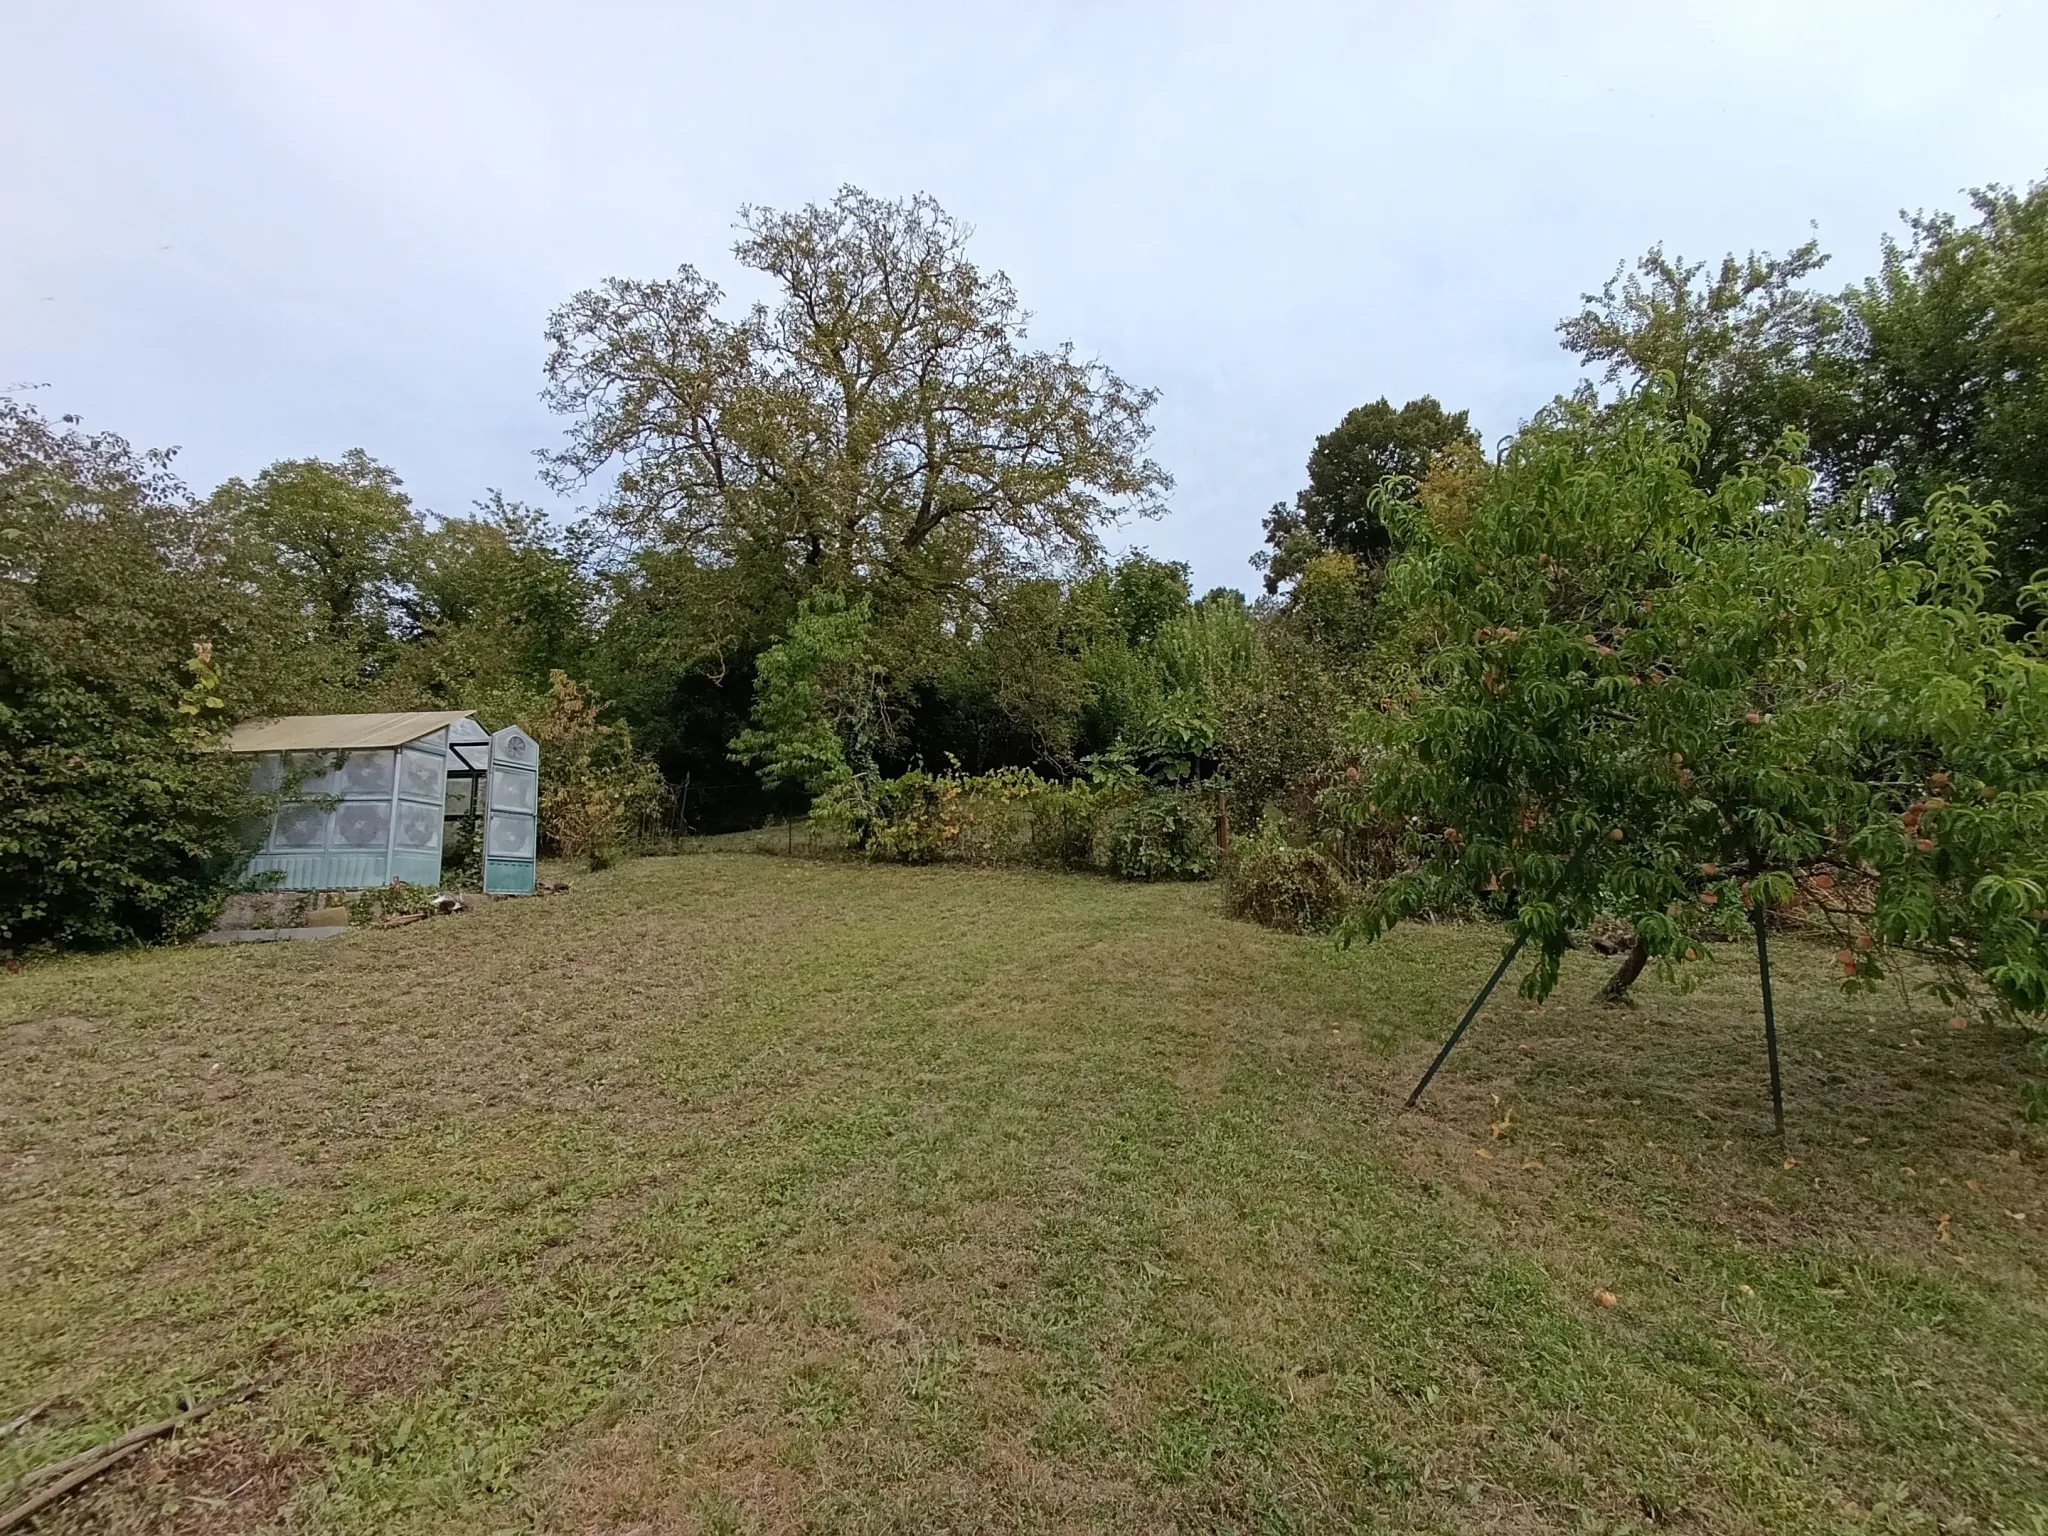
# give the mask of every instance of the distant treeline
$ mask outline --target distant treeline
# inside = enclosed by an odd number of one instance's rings
[[[1497,471],[1462,413],[1430,399],[1362,404],[1312,445],[1304,490],[1266,515],[1262,594],[1192,593],[1184,565],[1102,550],[1111,524],[1164,514],[1172,481],[1148,453],[1154,394],[1068,347],[1036,345],[1009,280],[968,260],[965,230],[928,197],[884,201],[850,188],[821,206],[744,212],[736,256],[773,285],[773,303],[741,310],[691,266],[659,280],[610,279],[549,316],[545,398],[565,429],[545,458],[551,483],[596,505],[568,527],[492,492],[467,516],[423,516],[393,470],[366,454],[280,462],[197,495],[159,454],[15,399],[0,408],[0,948],[117,942],[189,931],[234,870],[251,806],[229,763],[197,749],[226,722],[259,714],[451,706],[608,737],[588,772],[622,775],[616,837],[751,826],[855,779],[1026,768],[1049,780],[1132,776],[1168,790],[1226,784],[1241,824],[1296,814],[1356,757],[1346,721],[1387,703],[1385,590],[1405,545],[1389,497],[1458,506]],[[1862,518],[1902,524],[1946,486],[1996,508],[1990,602],[2026,622],[2025,582],[2048,555],[2048,185],[1977,193],[1968,214],[1912,217],[1870,281],[1836,293],[1817,285],[1818,249],[1690,264],[1653,249],[1560,325],[1565,346],[1605,376],[1572,406],[1590,433],[1615,409],[1655,409],[1673,426],[1702,492],[1764,460],[1802,465],[1819,500],[1853,501]],[[651,759],[667,791],[655,795],[630,764]]]

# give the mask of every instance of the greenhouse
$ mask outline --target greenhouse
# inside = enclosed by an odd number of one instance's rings
[[[225,750],[256,757],[252,787],[279,798],[261,846],[248,867],[248,877],[287,890],[360,889],[392,883],[439,886],[450,824],[481,838],[483,889],[492,894],[528,894],[534,889],[538,836],[538,743],[516,725],[488,735],[465,710],[292,717],[246,722],[227,736]]]

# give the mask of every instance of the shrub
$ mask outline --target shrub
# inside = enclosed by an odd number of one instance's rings
[[[1085,783],[1047,784],[1027,800],[1029,827],[1027,853],[1031,863],[1050,868],[1079,869],[1093,865],[1103,814],[1114,798],[1110,791]]]
[[[914,770],[892,779],[860,774],[834,787],[816,802],[811,815],[816,823],[845,831],[855,848],[869,857],[907,863],[1033,864],[1053,868],[1105,868],[1127,880],[1207,879],[1214,867],[1213,809],[1207,797],[1198,793],[1150,791],[1137,781],[1110,773],[1097,782],[1050,783],[1027,769],[1006,769],[979,776]]]
[[[1133,880],[1172,880],[1209,879],[1214,867],[1213,814],[1206,797],[1194,792],[1154,792],[1110,815],[1108,831],[1108,859],[1111,870],[1121,878]]]
[[[27,407],[0,400],[0,949],[110,945],[179,937],[204,928],[247,855],[244,822],[261,807],[248,792],[247,764],[204,749],[234,711],[210,641],[234,632],[239,590],[229,578],[229,561],[168,470],[167,455],[137,453],[118,438],[51,424]]]
[[[961,787],[956,776],[931,775],[919,770],[876,784],[865,845],[870,854],[907,863],[924,863],[938,861],[954,851],[962,829]]]
[[[1350,889],[1335,861],[1315,848],[1288,844],[1276,818],[1272,818],[1256,833],[1237,841],[1228,860],[1225,904],[1228,914],[1292,933],[1322,932],[1334,927],[1348,904]]]
[[[541,745],[539,828],[544,847],[560,856],[589,858],[593,868],[602,867],[625,848],[639,841],[659,818],[666,803],[667,791],[654,764],[635,750],[627,726],[600,723],[601,702],[558,669],[551,672],[551,692],[541,707],[528,711],[522,723]]]
[[[1028,864],[1059,869],[1106,868],[1132,879],[1206,878],[1213,862],[1208,806],[1199,795],[1148,793],[1140,782],[1109,774],[1097,782],[1054,782],[1015,767],[977,776],[914,770],[891,780],[862,774],[839,785],[815,802],[813,822],[845,831],[855,848],[870,857],[908,863]]]
[[[952,861],[991,864],[1026,861],[1031,855],[1033,819],[1029,807],[1043,792],[1058,793],[1062,786],[1049,785],[1028,770],[1010,769],[979,776],[950,773],[932,774],[919,768],[889,780],[870,774],[850,777],[819,798],[811,814],[816,823],[845,830],[857,849],[871,857],[907,863]]]

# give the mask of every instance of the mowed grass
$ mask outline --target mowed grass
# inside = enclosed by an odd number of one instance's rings
[[[1825,952],[1783,943],[1777,973],[1791,1142],[1771,1137],[1752,953],[1722,946],[1690,995],[1648,980],[1633,1011],[1589,1002],[1610,962],[1579,959],[1541,1011],[1503,990],[1417,1113],[1399,1103],[1499,951],[1497,930],[1419,927],[1356,951],[1225,921],[1214,887],[1136,887],[1071,876],[889,868],[717,853],[629,863],[551,897],[319,944],[163,951],[40,964],[0,981],[0,1417],[52,1396],[57,1406],[0,1448],[0,1480],[242,1381],[272,1378],[267,1395],[130,1464],[42,1519],[42,1531],[979,1530],[2048,1532],[2048,1148],[2016,1115],[2019,1042],[1903,999],[1844,1001]]]

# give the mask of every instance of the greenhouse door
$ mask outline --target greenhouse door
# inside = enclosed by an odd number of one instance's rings
[[[530,894],[534,891],[537,850],[538,774],[538,744],[515,725],[493,735],[486,805],[484,848],[484,891],[490,894]]]

